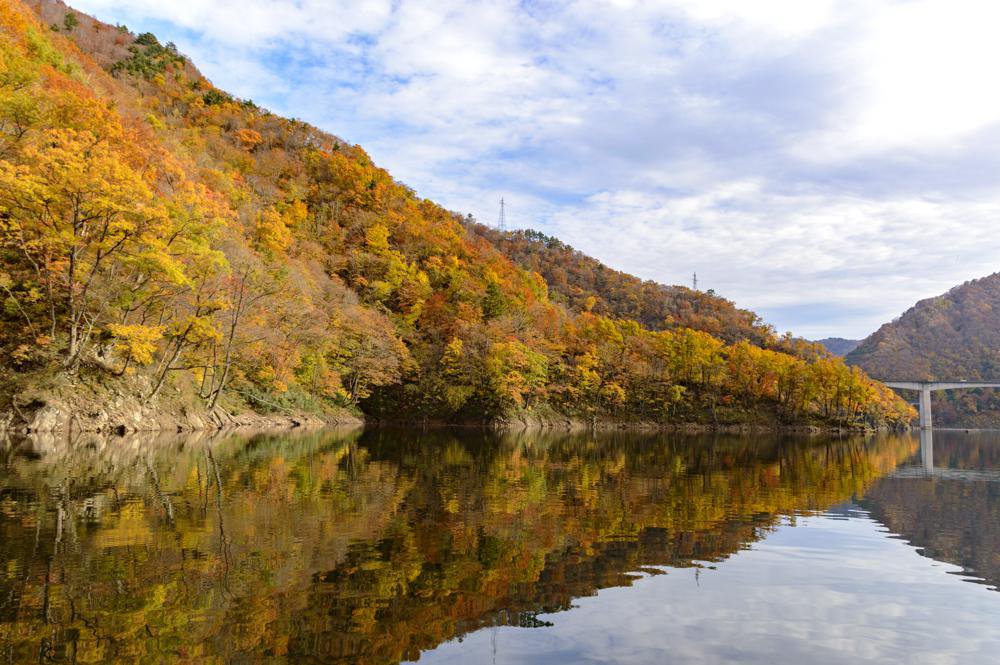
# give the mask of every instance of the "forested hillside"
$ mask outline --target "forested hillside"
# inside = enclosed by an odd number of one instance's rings
[[[466,229],[464,218],[420,197],[373,163],[363,149],[296,120],[282,118],[214,87],[173,45],[93,20],[53,0],[0,5],[0,361],[8,421],[85,384],[98,409],[104,392],[126,393],[146,405],[170,399],[183,410],[362,410],[371,418],[487,421],[523,410],[589,418],[753,422],[882,423],[906,420],[911,410],[878,383],[809,347],[775,339],[756,316],[708,295],[641,284],[634,278],[576,280],[579,292],[565,286],[546,264],[531,268],[514,246]],[[638,307],[626,302],[644,289],[660,294]]]
[[[941,296],[920,301],[895,321],[885,324],[847,356],[847,361],[882,379],[955,380],[1000,380],[1000,272],[956,287]],[[964,390],[933,394],[935,423],[940,425],[993,426],[1000,424],[1000,398],[994,390]]]

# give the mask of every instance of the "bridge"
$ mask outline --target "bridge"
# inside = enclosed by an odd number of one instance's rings
[[[920,392],[919,405],[919,425],[921,429],[932,429],[933,421],[931,405],[931,392],[936,391],[959,389],[992,388],[1000,388],[1000,382],[956,381],[883,381],[885,385],[895,389],[912,390]]]

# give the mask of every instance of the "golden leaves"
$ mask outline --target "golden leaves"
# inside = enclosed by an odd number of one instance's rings
[[[115,349],[138,364],[145,365],[152,362],[157,348],[157,343],[163,336],[164,330],[163,326],[108,324],[108,330],[116,341]]]
[[[241,144],[246,150],[251,151],[263,142],[263,139],[260,133],[248,128],[243,128],[236,131],[236,137]]]
[[[259,249],[272,258],[284,255],[293,242],[293,237],[283,215],[273,208],[269,208],[258,215],[255,233],[256,244]]]

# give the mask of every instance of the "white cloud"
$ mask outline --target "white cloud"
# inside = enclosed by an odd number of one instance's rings
[[[966,279],[994,272],[998,245],[992,230],[1000,208],[1000,187],[991,175],[1000,165],[1000,93],[989,83],[1000,48],[992,34],[1000,9],[973,0],[824,0],[815,2],[714,0],[521,2],[250,0],[79,0],[79,9],[176,41],[216,83],[284,114],[300,117],[366,147],[376,160],[423,195],[484,220],[495,219],[497,198],[506,196],[511,224],[549,231],[618,268],[667,282],[686,282],[695,269],[709,286],[800,334],[861,336],[914,302]]]
[[[800,155],[817,154],[827,158],[851,158],[860,153],[893,149],[913,150],[946,149],[955,141],[996,123],[1000,115],[1000,91],[988,83],[994,76],[994,64],[1000,57],[1000,42],[995,37],[995,27],[1000,20],[1000,6],[982,2],[944,2],[923,0],[914,2],[876,3],[855,21],[859,34],[841,50],[847,103],[841,118],[818,138],[817,144],[806,142]]]

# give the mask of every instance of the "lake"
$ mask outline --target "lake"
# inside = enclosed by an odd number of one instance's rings
[[[298,431],[217,437],[36,438],[0,445],[0,662],[36,662],[597,663],[997,663],[1000,643],[1000,434],[946,432],[849,438],[608,434],[492,434],[459,430]]]

